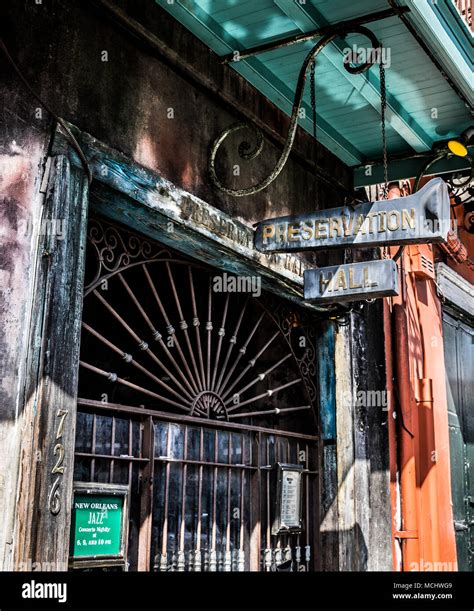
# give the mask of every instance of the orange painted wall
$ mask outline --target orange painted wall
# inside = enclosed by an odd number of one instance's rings
[[[406,247],[398,263],[400,271],[400,295],[385,301],[386,334],[391,332],[390,342],[387,342],[387,374],[394,372],[394,392],[391,396],[390,410],[396,412],[396,418],[389,427],[391,459],[391,484],[394,539],[394,570],[457,570],[456,550],[451,499],[449,439],[441,306],[433,279],[424,275],[419,263],[420,254],[434,265],[434,253],[431,244]],[[408,355],[406,368],[396,360],[403,351],[403,336],[405,329]],[[398,197],[400,192],[394,189],[390,197]],[[389,253],[392,257],[398,248],[391,248]]]
[[[418,428],[418,439],[415,444],[417,468],[417,481],[420,497],[419,539],[420,543],[420,562],[437,562],[450,563],[451,571],[456,569],[456,552],[451,497],[449,448],[449,436],[441,305],[437,294],[434,280],[417,277],[412,270],[418,254],[423,254],[434,263],[433,249],[429,244],[409,247],[404,257],[407,290],[406,295],[410,358],[410,372],[416,400],[413,408],[417,412]],[[421,401],[422,389],[418,379],[432,380],[428,384],[432,385],[430,401]]]

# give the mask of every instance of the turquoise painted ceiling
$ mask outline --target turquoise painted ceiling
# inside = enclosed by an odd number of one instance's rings
[[[451,86],[398,16],[393,16],[367,25],[381,41],[389,54],[386,74],[388,94],[387,137],[389,154],[411,154],[429,151],[434,143],[458,135],[473,122],[468,106]],[[155,0],[220,56],[316,29],[323,26],[390,8],[388,0],[172,0]],[[361,35],[349,35],[345,41],[338,39],[318,54],[316,72],[317,118],[317,138],[348,165],[355,166],[381,158],[379,69],[375,66],[362,75],[351,75],[343,68],[343,50],[355,44],[363,47],[368,41]],[[430,0],[398,0],[410,7],[409,18],[426,45],[430,48],[467,99],[472,91],[472,37],[449,0],[439,0],[433,5]],[[315,43],[314,39],[229,64],[283,111],[290,115],[299,73],[303,60]],[[309,87],[307,85],[304,101],[307,116],[298,122],[303,128],[312,133]]]

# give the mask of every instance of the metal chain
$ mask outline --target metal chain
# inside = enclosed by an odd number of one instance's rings
[[[387,104],[386,95],[386,90],[385,69],[382,59],[379,64],[380,68],[380,83],[381,105],[381,124],[382,138],[383,156],[384,178],[384,194],[383,198],[387,200],[388,194],[388,157],[387,152],[386,129],[386,108]]]
[[[316,63],[314,60],[311,65],[310,72],[310,91],[312,114],[313,127],[313,131],[315,151],[315,163],[316,169],[318,166],[318,152],[317,131],[316,98],[316,92],[315,73]],[[318,201],[318,183],[316,183],[315,188],[315,192],[316,196],[315,201],[316,205]]]
[[[315,71],[316,63],[314,60],[311,65],[310,78],[310,91],[312,112],[313,130],[313,136],[316,141],[316,98],[315,75]],[[316,151],[317,153],[317,146]]]

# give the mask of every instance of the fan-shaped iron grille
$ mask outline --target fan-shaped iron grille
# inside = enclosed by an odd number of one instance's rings
[[[316,397],[314,331],[306,315],[280,299],[215,289],[232,288],[223,274],[195,263],[117,225],[93,217],[89,229],[81,350],[75,472],[76,480],[130,485],[130,529],[127,556],[131,569],[154,570],[275,570],[276,566],[290,563],[294,570],[310,570],[317,565],[318,465],[317,430],[313,405]],[[272,535],[276,490],[270,467],[278,462],[302,465],[302,534]],[[150,516],[150,529],[143,528]]]
[[[278,320],[265,299],[241,292],[232,292],[233,288],[242,288],[243,280],[230,275],[216,273],[174,256],[153,243],[93,220],[89,233],[90,257],[94,257],[97,264],[86,291],[83,321],[83,345],[80,367],[89,372],[86,393],[91,391],[114,402],[145,406],[195,417],[247,423],[265,420],[274,424],[291,413],[308,411],[312,420],[312,405],[316,392],[314,384],[315,371],[313,339],[299,326],[298,315],[288,309],[286,318]],[[248,282],[243,288],[254,288],[258,293],[258,285]],[[88,273],[92,269],[88,259]]]

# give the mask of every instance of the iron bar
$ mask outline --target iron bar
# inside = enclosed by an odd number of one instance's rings
[[[188,326],[184,318],[179,297],[176,288],[173,275],[168,261],[166,262],[166,266],[173,294],[176,304],[180,320],[179,325],[180,329],[184,332],[186,342],[193,366],[196,378],[191,380],[193,384],[198,392],[204,390],[200,378],[192,346],[190,340],[188,330]]]
[[[269,390],[259,395],[250,398],[244,401],[242,401],[232,407],[228,409],[228,412],[234,411],[236,409],[265,397],[270,396],[284,389],[302,381],[301,378],[297,378],[297,379],[279,386],[274,389]]]
[[[277,331],[257,353],[248,363],[244,369],[222,395],[222,399],[224,400],[236,385],[246,374],[252,367],[254,367],[256,362],[260,357],[280,334],[280,331]]]
[[[118,272],[117,276],[121,282],[128,294],[134,303],[152,332],[154,335],[157,331],[155,327],[134,293],[127,282],[124,278],[122,272]]]
[[[244,504],[245,484],[245,470],[240,467],[240,511],[239,534],[239,546],[237,567],[239,572],[245,571],[244,537],[245,508]],[[245,436],[242,434],[241,457],[241,462],[245,463]]]
[[[301,555],[301,534],[299,531],[296,538],[295,557],[296,571],[300,571]],[[298,440],[296,443],[296,451],[297,463],[300,464],[300,445]],[[308,466],[305,460],[305,467]],[[305,458],[306,460],[306,455]]]
[[[211,572],[217,571],[217,559],[216,544],[217,514],[216,516],[217,508],[217,481],[218,469],[215,465],[213,476],[213,514],[210,557],[209,568]],[[214,455],[214,462],[218,463],[218,432],[216,429],[214,437],[215,442]]]
[[[111,455],[115,455],[115,438],[116,420],[114,416],[112,418],[111,443]],[[114,459],[111,459],[110,464],[110,483],[113,483],[114,475]]]
[[[176,422],[186,422],[203,425],[207,428],[212,428],[227,429],[239,431],[245,430],[272,435],[281,436],[285,436],[314,441],[319,441],[318,436],[275,429],[250,425],[243,425],[224,421],[208,420],[204,421],[194,417],[170,413],[152,409],[113,403],[109,403],[82,398],[77,399],[78,406],[91,410],[93,409],[98,411],[127,413],[135,415],[139,418],[147,416],[154,416],[162,420]]]
[[[211,277],[208,278],[208,306],[206,326],[207,345],[206,356],[206,380],[205,387],[210,390],[211,370],[212,337],[212,331],[213,327],[212,322],[212,298]],[[211,410],[211,402],[208,395],[203,397],[203,402],[206,407],[207,412],[210,417]]]
[[[198,519],[196,533],[196,548],[194,560],[194,572],[200,572],[202,567],[201,550],[202,515],[202,485],[203,475],[204,453],[204,430],[201,426],[200,433],[200,439],[199,462],[200,462],[199,469],[198,496]]]
[[[207,461],[202,462],[198,460],[188,459],[180,459],[172,457],[164,456],[159,456],[154,459],[157,462],[169,463],[168,462],[180,464],[211,466],[215,467],[224,468],[228,468],[230,464],[226,463]],[[240,469],[251,470],[257,470],[257,467],[250,465],[238,464],[240,465],[232,465]]]
[[[271,472],[267,471],[266,476],[266,514],[267,512],[266,521],[266,548],[271,550],[271,524],[270,501],[270,473]],[[266,437],[266,460],[267,464],[270,464],[270,456],[269,439],[270,438]],[[270,554],[270,568],[271,566],[271,552]]]
[[[262,504],[261,500],[262,494],[262,480],[260,468],[249,479],[249,515],[250,519],[249,538],[249,569],[252,571],[259,571],[261,566],[262,532]],[[262,432],[258,431],[252,436],[248,435],[249,442],[249,452],[250,464],[258,466],[260,462],[262,443]]]
[[[225,326],[227,315],[229,303],[229,294],[227,292],[224,306],[221,323],[218,333],[218,344],[214,363],[212,379],[210,390],[215,390],[215,386],[217,371],[219,363],[220,356],[222,345],[223,338],[225,334]]]
[[[396,15],[398,11],[391,8],[376,12],[352,19],[338,22],[321,27],[314,30],[289,37],[255,46],[245,50],[230,53],[220,57],[221,63],[226,64],[240,61],[259,54],[309,41],[317,37],[322,36],[330,32],[339,28],[342,30],[349,29],[354,26],[363,25],[376,21],[382,20]],[[409,11],[409,7],[400,7],[401,12]]]
[[[148,462],[149,459],[123,455],[115,456],[104,454],[98,454],[94,452],[93,453],[81,452],[75,452],[75,455],[80,457],[93,459],[97,458],[104,459],[109,459],[111,462],[116,461],[120,461],[143,462]]]
[[[82,323],[83,328],[85,329],[123,358],[129,363],[141,371],[159,385],[166,389],[166,390],[180,399],[184,398],[177,392],[139,363],[130,355],[119,348],[106,338],[87,324],[86,323]],[[178,384],[180,389],[191,398],[182,386]],[[187,402],[191,405],[191,401]]]
[[[229,440],[228,445],[228,459],[227,482],[227,497],[226,526],[226,545],[225,550],[224,571],[229,573],[232,569],[231,546],[230,536],[231,538],[231,489],[232,467],[232,433],[227,436]]]
[[[193,391],[192,387],[186,377],[178,366],[173,356],[169,350],[166,344],[163,340],[162,335],[155,327],[148,316],[136,297],[126,281],[123,277],[122,273],[118,273],[118,276],[126,290],[147,323],[151,331],[153,338],[158,341],[160,345],[177,370],[188,387],[192,391]],[[191,395],[179,384],[180,388],[191,398]],[[143,265],[146,269],[144,263]]]
[[[191,266],[188,266],[188,270],[191,293],[191,299],[193,311],[193,325],[195,329],[196,340],[198,348],[199,363],[200,367],[201,375],[202,387],[204,388],[206,384],[205,381],[205,374],[203,357],[201,340],[200,329],[200,322],[197,311],[195,292]]]
[[[177,570],[181,572],[185,570],[185,529],[186,507],[186,495],[187,473],[187,464],[186,460],[187,456],[188,438],[188,427],[184,426],[184,441],[183,456],[185,460],[183,465],[182,476],[182,488],[181,511],[181,516],[179,534],[179,546],[177,566]]]
[[[265,371],[259,375],[243,388],[238,390],[235,394],[240,395],[250,388],[252,386],[265,378],[272,371],[278,367],[289,358],[293,355],[290,353],[284,357]]]
[[[92,454],[95,455],[96,445],[96,434],[97,430],[96,425],[96,418],[97,418],[96,414],[93,414],[92,438],[92,442],[91,449]],[[94,481],[95,473],[95,458],[91,458],[91,481]]]
[[[133,427],[132,420],[129,420],[128,441],[128,451],[129,455],[132,455],[133,451]],[[129,464],[128,480],[128,484],[131,485],[132,479],[132,477],[133,461],[130,461]]]
[[[164,500],[163,515],[162,540],[162,545],[160,563],[160,571],[168,571],[168,563],[167,558],[168,552],[167,548],[168,544],[168,521],[169,499],[169,494],[170,472],[171,465],[169,462],[165,468],[165,489]],[[168,424],[167,431],[167,454],[170,455],[171,443],[171,428]]]
[[[247,339],[239,350],[238,354],[235,360],[224,381],[219,389],[220,394],[223,396],[222,394],[230,378],[242,357],[246,352],[248,345],[260,324],[264,316],[264,311],[259,318],[250,333]]]
[[[151,391],[130,382],[119,377],[113,373],[107,372],[90,364],[83,361],[79,361],[81,366],[107,378],[111,381],[116,382],[143,393],[174,406],[187,412],[190,412],[189,407],[185,406]]]
[[[209,278],[208,297],[208,315],[206,324],[207,340],[207,363],[206,376],[207,388],[210,388],[210,381],[211,359],[211,350],[212,320],[212,297],[211,278]]]
[[[143,422],[141,422],[139,428],[139,455],[141,459],[143,456],[143,451],[144,431],[144,426]]]
[[[276,535],[275,563],[276,566],[280,565],[283,561],[282,538],[281,532]],[[284,462],[284,459],[282,455],[282,444],[285,438],[277,438],[276,441],[275,454],[276,458],[276,462]]]
[[[229,341],[229,345],[224,363],[219,376],[216,388],[216,393],[219,393],[220,391],[222,380],[228,365],[229,360],[233,349],[236,344],[237,340],[237,336],[249,298],[249,296],[247,296],[240,314],[235,328],[232,336]]]
[[[309,530],[310,526],[309,517],[310,513],[309,512],[309,474],[305,474],[307,475],[303,475],[305,486],[305,512],[306,536],[305,557],[306,571],[309,571],[310,561],[310,534]],[[309,468],[309,448],[308,444],[305,444],[306,453],[305,458],[305,465],[308,470]]]
[[[278,415],[282,413],[311,409],[311,406],[306,406],[297,407],[289,408],[277,408],[269,410],[264,410],[252,412],[238,414],[228,415],[229,419],[237,419],[242,418],[253,417],[261,415],[272,415],[270,414]]]
[[[175,334],[175,330],[171,323],[166,311],[159,296],[155,286],[145,264],[142,264],[142,268],[144,272],[151,290],[158,305],[166,325],[166,331],[172,336],[179,354],[183,363],[185,369],[190,379],[187,379],[186,377],[167,348],[166,344],[163,341],[163,347],[164,345],[168,356],[172,361],[178,371],[192,393],[196,392],[197,388],[191,385],[190,380],[192,381],[192,375],[187,362],[182,351],[179,340]]]
[[[150,349],[147,343],[136,334],[133,330],[107,301],[96,289],[93,293],[114,317],[127,331],[137,343],[139,348],[148,354],[178,386],[181,386],[176,378],[171,372]]]

